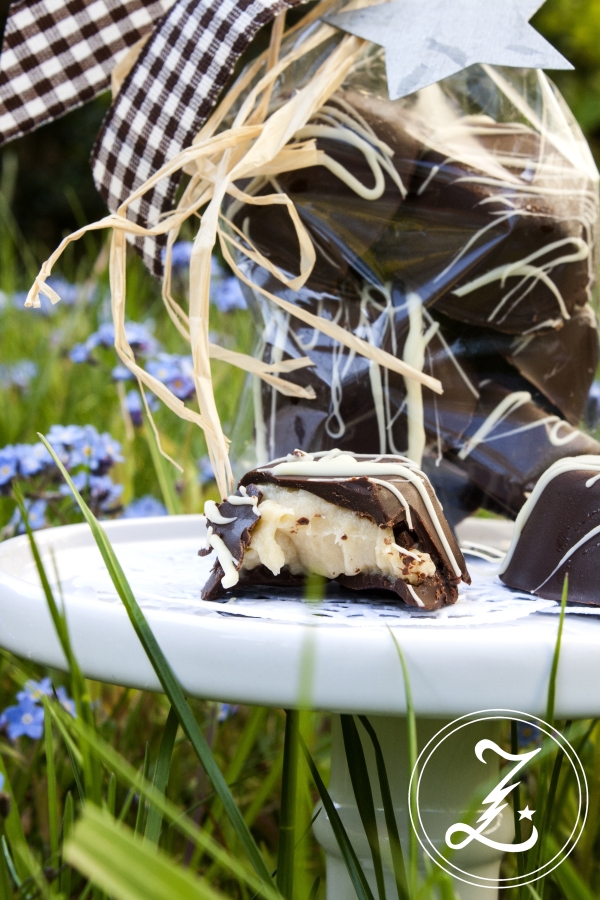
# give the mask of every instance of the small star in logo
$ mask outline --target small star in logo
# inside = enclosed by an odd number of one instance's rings
[[[519,811],[520,820],[527,819],[531,821],[534,814],[536,810],[530,810],[527,805],[524,810]]]

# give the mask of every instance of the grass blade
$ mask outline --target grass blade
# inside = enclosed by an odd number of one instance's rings
[[[556,685],[559,665],[564,624],[566,605],[568,597],[568,576],[566,574],[563,589],[561,603],[561,609],[556,643],[553,658],[548,689],[546,715],[546,722],[551,725],[554,725],[556,691]]]
[[[184,696],[183,691],[163,653],[138,604],[106,534],[75,487],[67,471],[44,436],[39,434],[40,439],[51,454],[70,488],[91,530],[113,583],[142,645],[172,706],[176,711],[183,730],[190,741],[219,797],[246,852],[259,877],[266,883],[270,883],[270,872],[255,841],[250,832],[222,774]]]
[[[292,900],[294,879],[296,810],[298,774],[299,713],[295,710],[286,711],[286,724],[284,742],[282,785],[281,796],[278,854],[277,859],[277,878],[276,883],[279,891],[286,900]]]
[[[527,859],[527,870],[538,870],[541,864],[542,854],[547,842],[547,811],[548,795],[547,791],[549,776],[549,759],[542,759],[537,792],[537,804],[539,816],[542,823],[537,844],[529,853]],[[548,688],[545,720],[550,726],[554,726],[555,714],[556,686],[559,665],[566,606],[568,595],[568,574],[564,581],[561,602],[561,607],[556,642],[554,650]],[[539,892],[543,894],[543,880],[539,880],[536,886]],[[535,864],[531,865],[532,860]]]
[[[72,833],[74,821],[74,809],[71,791],[66,795],[63,820],[63,848],[68,842]],[[71,866],[65,865],[60,877],[60,891],[66,899],[71,897]],[[66,863],[63,852],[63,863]]]
[[[392,630],[388,628],[390,634],[394,642],[402,668],[407,712],[408,757],[409,773],[414,772],[417,764],[418,754],[417,732],[416,719],[408,670],[403,651]],[[409,869],[410,875],[409,880],[411,896],[416,895],[418,874],[418,844],[416,835],[413,829],[409,827]],[[412,810],[416,810],[417,802],[417,779],[413,778],[411,784],[411,794],[409,801]]]
[[[281,900],[280,896],[271,883],[265,883],[245,864],[239,860],[230,856],[206,831],[201,829],[174,804],[170,801],[149,782],[144,779],[142,773],[132,766],[108,743],[81,721],[72,719],[62,708],[50,704],[49,709],[55,722],[60,720],[64,729],[87,741],[94,752],[109,770],[113,771],[125,784],[129,785],[133,792],[141,795],[151,804],[160,809],[165,819],[196,845],[201,847],[206,853],[219,862],[220,866],[235,879],[270,900]],[[121,817],[126,814],[122,810]]]
[[[518,844],[522,843],[522,837],[521,820],[518,812],[521,807],[520,794],[520,781],[514,789],[513,800],[513,811],[515,834],[515,842]],[[516,756],[519,750],[518,733],[518,723],[511,719],[511,753]],[[522,858],[522,854],[517,854],[517,865],[519,876],[522,877],[524,873],[524,862]]]
[[[356,892],[358,900],[374,900],[373,894],[335,806],[323,782],[316,766],[301,736],[299,736],[300,745],[323,804],[326,813],[328,817],[351,881]]]
[[[4,820],[4,832],[2,839],[10,848],[11,853],[5,856],[8,866],[14,865],[15,872],[20,882],[31,879],[35,882],[44,897],[48,896],[47,883],[39,867],[28,846],[17,806],[4,763],[0,755],[0,772],[4,777],[3,790],[11,796],[12,800],[8,816]]]
[[[145,799],[140,796],[138,799],[138,805],[134,833],[136,836],[140,834],[142,830],[146,804]],[[146,743],[143,768],[143,776],[144,780],[148,780],[150,764],[150,759],[149,744]]]
[[[166,508],[167,508],[169,515],[177,515],[183,512],[181,501],[175,489],[172,478],[172,468],[162,455],[159,449],[156,436],[150,427],[144,415],[143,431],[150,451],[151,457]]]
[[[396,820],[389,782],[382,750],[375,730],[366,716],[360,715],[358,718],[370,737],[374,750],[384,813],[390,848],[394,873],[399,900],[409,900],[405,866],[398,827]]]
[[[107,791],[106,809],[113,818],[115,816],[116,804],[116,792],[117,782],[115,774],[111,772],[110,774]]]
[[[196,878],[186,869],[178,865],[158,849],[134,836],[131,830],[113,820],[108,814],[89,804],[73,830],[72,837],[65,849],[65,856],[69,863],[80,870],[91,881],[117,900],[187,900],[221,900],[224,896],[215,890],[204,880]]]
[[[364,752],[356,724],[352,715],[341,715],[341,725],[347,762],[356,803],[372,856],[376,882],[380,900],[385,900],[385,884],[374,801]]]
[[[57,857],[59,849],[59,818],[56,776],[53,741],[52,728],[51,720],[49,716],[44,716],[44,729],[46,760],[47,788],[48,798],[48,821],[50,848],[52,858]]]
[[[263,727],[268,711],[265,707],[257,707],[252,709],[247,723],[238,741],[232,758],[224,776],[228,785],[234,785],[240,776],[247,760]],[[210,808],[205,827],[212,833],[214,823],[218,821],[222,811],[222,804],[217,796]]]
[[[172,755],[179,725],[179,721],[176,712],[171,708],[168,715],[162,737],[153,780],[154,789],[165,795],[168,780]],[[149,810],[145,833],[145,840],[158,846],[161,830],[163,817],[161,811],[152,804]]]
[[[87,699],[87,691],[84,679],[72,649],[65,614],[59,610],[37,546],[34,534],[30,526],[28,515],[19,486],[15,483],[13,491],[29,541],[32,554],[56,633],[67,662],[71,678],[71,686],[77,714],[93,727],[93,718],[90,705]],[[84,745],[82,752],[84,779],[90,795],[96,803],[100,803],[100,772],[88,755]]]

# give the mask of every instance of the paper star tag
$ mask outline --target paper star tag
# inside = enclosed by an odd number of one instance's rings
[[[530,68],[572,69],[572,65],[529,24],[528,19],[543,3],[537,0],[478,0],[429,0],[425,6],[422,0],[391,0],[379,5],[324,17],[327,22],[345,31],[385,47],[389,96],[393,100],[408,95],[477,63]]]

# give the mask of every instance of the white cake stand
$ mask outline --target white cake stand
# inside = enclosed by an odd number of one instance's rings
[[[486,609],[481,616],[470,616],[468,598],[453,608],[453,619],[412,617],[391,607],[349,602],[327,603],[317,610],[295,600],[237,598],[225,604],[202,604],[198,594],[207,572],[207,562],[196,555],[204,540],[204,525],[200,516],[107,522],[105,528],[153,630],[181,684],[190,695],[216,700],[288,708],[298,705],[307,651],[313,660],[311,706],[334,713],[330,791],[366,870],[370,871],[370,855],[354,799],[341,738],[339,713],[368,714],[382,745],[404,845],[408,834],[405,696],[401,669],[390,628],[403,648],[409,672],[422,745],[448,721],[479,710],[510,709],[543,716],[558,622],[557,616],[535,613],[549,604],[523,599],[506,610]],[[44,556],[55,553],[74,651],[87,678],[156,691],[161,688],[108,577],[87,525],[78,525],[38,532],[37,541]],[[26,536],[0,544],[0,645],[13,653],[52,667],[66,667],[37,577]],[[571,616],[566,620],[557,689],[556,712],[561,719],[600,716],[600,618]],[[472,738],[470,744],[437,767],[438,812],[449,825],[457,821],[470,797],[491,773],[475,761]],[[327,855],[328,900],[354,900],[355,895],[324,812],[314,827]],[[506,548],[511,524],[473,519],[463,527],[461,537]],[[501,854],[472,843],[470,868],[483,878],[497,878]],[[492,899],[495,892],[455,882],[461,900]],[[378,794],[376,770],[369,740],[364,743],[376,799]],[[504,841],[512,841],[512,811],[498,825]],[[390,881],[388,897],[396,896]]]

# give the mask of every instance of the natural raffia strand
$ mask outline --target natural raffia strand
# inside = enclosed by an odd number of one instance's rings
[[[277,175],[307,167],[334,164],[316,145],[315,138],[301,139],[301,132],[343,83],[366,43],[352,35],[343,37],[308,83],[269,116],[268,102],[277,78],[293,63],[338,33],[331,26],[321,25],[277,60],[282,27],[274,28],[271,48],[259,58],[229,91],[191,145],[166,164],[124,202],[117,212],[68,236],[44,264],[27,297],[26,306],[40,306],[40,292],[56,303],[61,298],[45,282],[67,245],[91,230],[112,229],[110,260],[111,307],[115,330],[115,347],[120,359],[138,380],[141,390],[146,386],[177,415],[203,428],[219,491],[225,497],[234,481],[228,455],[229,442],[223,432],[213,392],[210,358],[225,361],[259,377],[286,395],[313,399],[312,389],[304,389],[278,376],[313,363],[308,357],[271,364],[217,346],[209,342],[209,306],[212,252],[218,239],[224,256],[237,276],[286,312],[375,363],[416,381],[441,394],[440,382],[328,320],[318,317],[250,282],[237,266],[234,251],[256,262],[294,292],[305,284],[315,264],[315,249],[291,199],[284,193],[256,196],[248,192],[256,181],[275,183]],[[167,235],[167,245],[162,295],[171,320],[191,346],[199,413],[186,406],[167,387],[138,365],[125,333],[126,279],[126,236]],[[300,248],[299,275],[289,277],[273,265],[226,217],[223,208],[226,198],[257,205],[283,204],[293,222]],[[163,178],[183,169],[191,178],[176,209],[147,229],[126,219],[129,206]],[[200,216],[200,224],[191,253],[188,313],[171,297],[171,250],[186,219]],[[230,127],[215,134],[232,107],[264,67],[266,71],[246,95]],[[320,16],[327,2],[311,12],[301,25]],[[245,192],[236,185],[241,181],[251,181]]]

